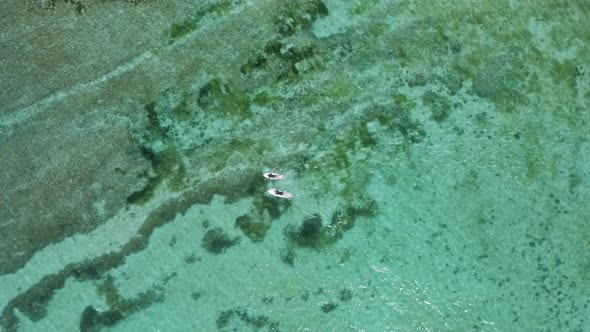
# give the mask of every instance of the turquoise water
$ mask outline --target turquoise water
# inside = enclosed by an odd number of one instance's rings
[[[133,31],[160,31],[154,41],[135,44],[116,66],[107,63],[123,50],[106,53],[105,68],[61,86],[25,107],[17,106],[1,118],[4,146],[39,135],[20,129],[39,121],[57,135],[38,143],[40,152],[69,134],[91,140],[79,158],[99,159],[112,183],[94,180],[71,195],[88,195],[89,204],[74,207],[94,226],[70,232],[67,227],[14,269],[0,275],[1,327],[12,331],[590,331],[590,241],[590,153],[588,100],[590,95],[588,6],[584,1],[544,5],[515,1],[487,1],[471,4],[370,0],[348,2],[330,1],[214,1],[198,4],[187,1],[172,5],[145,2],[103,5],[59,3],[30,10],[51,17],[75,17],[79,20],[120,20],[119,5],[129,13]],[[121,133],[121,154],[93,153],[113,132]],[[82,162],[69,162],[77,148],[66,144],[54,167],[86,168]],[[284,188],[295,196],[290,201],[269,197],[265,191],[272,187]],[[119,177],[137,177],[121,198],[115,194]],[[261,175],[276,166],[287,180],[269,182]],[[26,255],[25,244],[11,248],[15,257]],[[45,214],[35,228],[52,223],[53,214]],[[76,111],[75,121],[68,121],[63,109]],[[11,192],[29,183],[24,176]],[[25,200],[20,206],[31,209],[38,206]],[[149,25],[140,18],[159,16]],[[51,178],[39,180],[57,186]],[[1,225],[10,234],[11,223]]]

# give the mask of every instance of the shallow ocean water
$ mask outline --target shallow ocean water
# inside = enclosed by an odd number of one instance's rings
[[[143,185],[122,199],[126,203],[110,214],[110,184],[98,181],[79,192],[102,192],[82,213],[98,213],[100,224],[50,241],[17,268],[0,276],[1,327],[10,331],[589,331],[590,303],[590,207],[589,72],[590,30],[585,26],[590,10],[584,2],[540,5],[517,1],[485,1],[480,4],[369,0],[347,2],[327,1],[209,1],[203,4],[186,1],[173,5],[148,2],[101,5],[81,3],[82,13],[68,3],[30,9],[37,20],[76,16],[72,24],[118,8],[161,13],[161,39],[153,45],[133,45],[143,54],[79,83],[67,83],[28,107],[16,107],[0,119],[7,147],[16,138],[28,140],[27,121],[79,135],[92,135],[84,116],[101,128],[122,127],[133,143],[125,149],[148,170],[132,170],[105,153],[96,157],[113,169],[111,179],[136,172]],[[60,108],[86,109],[79,122],[65,123]],[[275,186],[288,190],[296,196],[289,201],[269,197],[265,190]],[[266,182],[261,174],[275,167],[288,176],[284,181]],[[128,78],[145,86],[117,83]],[[40,149],[52,145],[50,136]]]

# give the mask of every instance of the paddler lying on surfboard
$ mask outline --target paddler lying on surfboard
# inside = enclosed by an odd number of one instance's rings
[[[290,193],[286,191],[275,188],[270,188],[268,191],[269,194],[274,197],[280,198],[284,198],[289,199],[293,198],[293,195]]]
[[[271,172],[262,173],[264,174],[262,175],[266,178],[264,179],[273,180],[282,180],[286,179],[286,175],[280,174],[275,172],[276,168],[273,168]]]

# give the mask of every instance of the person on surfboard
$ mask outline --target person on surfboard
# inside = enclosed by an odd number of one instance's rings
[[[275,172],[276,168],[273,168],[271,172],[262,173],[266,180],[284,180],[286,179],[286,175],[277,173]]]
[[[268,191],[269,194],[274,197],[280,198],[284,198],[289,199],[293,198],[293,195],[287,191],[275,188],[270,188]]]

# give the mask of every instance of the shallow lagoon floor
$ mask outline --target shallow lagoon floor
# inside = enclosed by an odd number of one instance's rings
[[[586,331],[590,314],[590,210],[589,71],[590,50],[589,7],[582,1],[542,6],[528,2],[492,1],[469,5],[445,1],[312,1],[211,1],[201,2],[115,1],[107,2],[9,1],[3,5],[2,68],[0,130],[1,169],[0,246],[5,253],[0,262],[0,323],[4,331]],[[295,194],[292,200],[273,199],[265,193],[273,185]],[[285,181],[266,182],[261,173],[276,167],[288,177]]]

